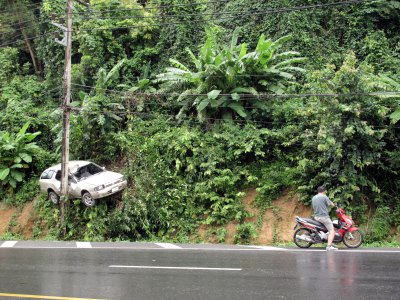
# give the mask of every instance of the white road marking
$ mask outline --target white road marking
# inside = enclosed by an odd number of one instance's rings
[[[276,247],[268,246],[248,246],[248,247],[262,250],[277,251],[287,251],[288,249]]]
[[[91,246],[90,242],[76,242],[77,249],[78,248],[92,248],[92,244]]]
[[[182,247],[176,245],[171,243],[154,243],[157,245],[163,248],[170,249],[182,249]]]
[[[31,243],[25,245],[25,241],[4,241],[0,246],[0,248],[13,248],[18,242],[18,249],[64,249],[79,250],[85,248],[104,250],[111,250],[113,249],[125,251],[162,251],[166,249],[174,249],[184,251],[198,251],[207,252],[211,251],[213,252],[217,251],[228,252],[234,251],[238,252],[259,251],[271,251],[294,252],[328,252],[323,248],[313,248],[309,249],[291,248],[283,248],[267,246],[246,246],[246,248],[234,248],[214,247],[210,246],[210,248],[193,246],[183,247],[168,243],[154,243],[160,247],[151,247],[143,246],[132,243],[132,247],[125,247],[113,246],[111,242],[109,246],[96,246],[96,243],[84,242],[75,242],[76,246],[75,248],[72,243],[71,246],[58,245],[54,246],[40,245],[40,242],[36,245]],[[400,254],[400,249],[396,248],[392,250],[387,248],[382,250],[378,249],[365,248],[355,249],[340,248],[339,250],[330,252],[360,253],[393,254]]]
[[[108,267],[113,268],[125,268],[144,269],[161,269],[180,270],[199,270],[218,271],[240,271],[243,269],[239,268],[218,268],[198,267],[183,267],[163,266],[137,266],[117,265],[111,265]]]
[[[15,245],[18,241],[6,241],[2,243],[1,246],[1,247],[8,248],[14,247]]]
[[[100,300],[102,299],[83,298],[79,298],[52,296],[38,295],[22,294],[4,293],[0,293],[0,297],[14,298],[23,299],[40,299],[63,300]]]

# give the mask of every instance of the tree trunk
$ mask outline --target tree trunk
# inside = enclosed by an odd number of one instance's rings
[[[37,72],[38,74],[39,70],[36,61],[35,53],[34,53],[31,42],[30,41],[27,36],[25,31],[21,25],[21,23],[22,23],[19,15],[18,13],[20,30],[22,34],[26,45],[29,51],[34,69],[36,74]]]
[[[13,0],[12,3],[13,8],[14,8],[18,19],[19,25],[19,30],[20,30],[22,35],[23,35],[24,40],[30,54],[35,73],[37,73],[40,71],[37,64],[36,59],[36,57],[33,49],[32,44],[28,37],[24,28],[22,25],[23,24],[19,9],[18,8],[16,5],[15,0]]]

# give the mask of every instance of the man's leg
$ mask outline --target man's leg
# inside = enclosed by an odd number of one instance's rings
[[[328,240],[328,246],[331,246],[333,242],[335,234],[335,230],[331,230],[329,231]]]
[[[335,232],[334,227],[332,221],[328,216],[324,221],[325,221],[324,224],[328,231],[329,231],[328,240],[328,244],[326,249],[329,250],[337,250],[338,248],[332,245],[335,236]]]

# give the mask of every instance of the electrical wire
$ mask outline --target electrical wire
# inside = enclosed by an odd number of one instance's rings
[[[165,105],[161,107],[165,108],[178,107],[182,107],[182,104],[176,103],[165,103]],[[106,112],[111,112],[111,113],[124,115],[128,113],[127,112],[119,110],[109,110]],[[163,103],[145,100],[144,99],[144,104],[147,105],[155,104],[158,105],[163,105]],[[280,122],[272,121],[270,122],[263,122],[263,123],[267,124],[272,124],[283,123],[288,124],[288,122]],[[245,106],[244,109],[259,109],[259,107],[255,106]],[[339,119],[345,120],[348,120],[349,118],[345,116]],[[304,123],[291,123],[291,125],[297,125],[302,124]],[[254,100],[259,98],[251,98],[249,99],[242,99],[245,100]],[[73,110],[80,110],[83,108],[73,108]],[[116,90],[117,94],[123,94],[123,92],[117,91]],[[121,95],[122,97],[126,99],[125,95]],[[298,95],[306,95],[304,94],[295,94]],[[400,94],[400,92],[397,92],[397,94]],[[378,128],[380,127],[378,126],[374,126]],[[386,128],[386,126],[385,126],[381,128]],[[136,96],[135,94],[131,96]],[[332,95],[336,95],[334,94],[329,94]],[[151,94],[149,95],[153,95],[155,94]],[[346,95],[348,94],[344,94],[342,95]],[[132,102],[134,101],[130,101],[130,103]],[[170,115],[168,116],[172,116],[174,115]],[[297,116],[300,117],[302,116]],[[217,120],[219,119],[214,119]]]
[[[43,3],[39,2],[40,3],[34,3],[23,5],[25,6],[22,8],[27,8],[32,9],[32,7],[37,6],[42,6]],[[10,8],[7,10],[0,10],[0,14],[6,13],[10,11],[15,11],[15,8]],[[23,7],[18,7],[21,8]]]
[[[255,97],[252,99],[271,98],[296,98],[319,97],[342,97],[365,96],[387,96],[400,95],[400,91],[378,91],[380,92],[357,93],[316,93],[294,94],[260,94],[256,95],[248,94],[236,94],[241,97],[245,97],[250,95]],[[180,96],[182,93],[153,93],[135,92],[135,95],[156,96]],[[106,91],[122,93],[126,93],[128,91],[120,91],[109,89],[98,88],[94,86],[90,86],[86,85],[72,83],[71,85],[74,86],[82,87]],[[189,94],[185,94],[185,96],[196,96],[194,97],[203,96],[208,96],[208,93],[193,93]],[[217,96],[230,96],[233,94],[228,94],[222,93]],[[247,98],[242,100],[248,100]]]
[[[228,0],[212,0],[214,1],[200,2],[196,2],[181,4],[162,5],[160,6],[148,6],[140,8],[123,9],[103,10],[95,11],[91,10],[88,12],[74,12],[71,14],[99,14],[113,12],[135,11],[152,10],[152,9],[167,8],[193,6],[208,4],[221,3],[226,3],[230,1]]]
[[[37,24],[29,26],[19,28],[18,26],[18,28],[14,28],[15,31],[20,31],[22,32],[16,35],[13,35],[13,37],[14,39],[18,37],[23,36],[22,30],[25,29],[36,27],[42,25],[40,24],[44,24],[48,22],[46,21],[42,21],[44,22],[41,22]],[[0,37],[2,35],[6,35],[10,33],[0,33]],[[19,38],[20,39],[22,40],[23,39]]]
[[[282,9],[287,10],[292,10],[320,8],[335,6],[347,5],[356,4],[360,4],[372,1],[374,0],[349,0],[347,1],[342,1],[330,3],[324,3],[311,5],[301,6],[296,6],[289,8],[280,8]],[[230,2],[227,0],[223,0],[221,1],[198,2],[187,4],[183,4],[169,5],[149,7],[150,9],[163,8],[167,8],[183,6],[191,6],[205,4],[224,2]],[[144,8],[121,9],[110,10],[96,11],[90,11],[90,13],[97,13],[112,12],[135,11],[142,11],[149,8]],[[87,12],[83,12],[81,13],[77,13],[80,14],[87,14]],[[272,10],[275,12],[276,10],[277,9]]]
[[[25,41],[23,40],[25,39],[19,39],[11,42],[9,42],[2,44],[0,44],[0,48],[1,48],[11,45],[21,42]],[[53,34],[53,32],[45,32],[45,33],[35,36],[27,38],[27,40],[32,40],[48,35]]]
[[[206,16],[223,15],[242,15],[240,16],[255,15],[287,12],[300,10],[315,9],[327,7],[347,5],[358,4],[362,3],[367,0],[353,0],[351,1],[346,1],[331,3],[315,5],[300,6],[292,7],[278,8],[263,10],[255,10],[248,12],[237,11],[225,12],[201,13],[190,14],[168,15],[144,16],[125,16],[107,17],[101,18],[95,17],[91,18],[86,16],[85,20],[90,20],[92,19],[97,20],[101,20],[118,19],[123,18],[124,20],[129,19],[155,19],[174,18],[178,18],[198,16],[202,17]]]
[[[225,15],[232,14],[234,15],[229,16],[214,18],[207,19],[206,21],[219,21],[226,20],[242,16],[247,16],[262,15],[276,13],[282,13],[289,12],[295,10],[305,10],[315,8],[319,8],[344,5],[357,4],[363,3],[368,0],[352,0],[350,1],[338,2],[325,4],[302,6],[287,8],[273,9],[256,11],[244,13],[238,12],[234,13],[230,12],[226,12]],[[102,27],[82,28],[76,29],[82,31],[107,30],[134,29],[135,28],[147,28],[155,26],[159,26],[174,25],[191,23],[196,22],[203,22],[206,20],[200,19],[196,20],[193,19],[189,20],[182,20],[178,22],[172,22],[168,23],[164,22],[142,25],[129,26],[111,27]],[[139,16],[134,19],[155,19],[154,16]],[[200,16],[211,15],[209,14],[196,14],[196,16],[202,17]],[[186,15],[172,15],[178,17],[183,17]]]
[[[0,17],[0,20],[5,21],[12,21],[16,19],[16,18],[23,17],[18,13],[14,13],[16,14],[7,14],[7,17],[3,18]],[[41,8],[39,7],[34,9],[31,11],[34,15],[36,10],[40,9]]]
[[[152,117],[152,116],[159,117],[166,117],[177,122],[183,122],[189,120],[198,122],[196,124],[202,125],[198,117],[189,115],[184,115],[179,121],[176,117],[176,115],[159,113],[151,113],[130,111],[116,110],[104,110],[100,112],[104,114],[111,113],[120,116],[135,115],[139,116]],[[216,122],[225,121],[234,123],[245,124],[254,124],[275,125],[280,124],[288,126],[305,125],[310,125],[303,122],[272,121],[251,120],[243,119],[232,119],[228,121],[222,118],[204,117],[201,121],[211,121]],[[385,129],[389,127],[395,129],[400,129],[400,126],[392,125],[383,125],[363,124],[366,126],[371,127],[375,129]],[[83,107],[70,107],[70,110],[77,112],[83,111],[86,109]],[[318,124],[310,124],[316,126],[320,126],[319,122]],[[360,120],[361,122],[366,120]]]
[[[351,1],[333,2],[335,3],[322,4],[303,6],[294,7],[290,8],[281,8],[278,10],[267,10],[256,12],[251,12],[243,14],[243,16],[247,15],[251,15],[271,13],[286,12],[291,10],[306,9],[321,7],[333,6],[354,4],[366,2],[371,0],[349,0]],[[117,30],[124,29],[143,28],[147,28],[155,26],[162,26],[171,25],[186,24],[189,22],[193,23],[194,22],[204,22],[204,20],[188,20],[184,21],[165,23],[157,23],[145,25],[133,26],[114,27],[92,28],[81,28],[76,30],[86,31],[101,30]],[[220,21],[226,19],[231,19],[237,16],[232,16],[228,17],[221,18],[221,17],[214,19],[209,19],[206,21]],[[2,44],[1,43],[0,47],[2,47],[18,43],[20,39],[19,40]],[[38,36],[29,38],[30,39],[35,39],[43,35]],[[199,17],[202,14],[198,14]]]
[[[4,24],[3,26],[5,25],[11,27],[21,25],[26,23],[30,23],[36,20],[34,19],[30,19],[22,22],[18,22],[11,24]]]

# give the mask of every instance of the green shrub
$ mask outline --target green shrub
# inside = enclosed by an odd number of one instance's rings
[[[35,238],[42,238],[45,234],[44,238],[50,240],[56,240],[60,237],[59,224],[59,207],[54,205],[48,198],[46,194],[41,194],[36,197],[34,204],[34,208],[38,215],[38,218],[34,224],[33,229],[33,233]]]
[[[4,202],[8,204],[13,205],[19,206],[27,202],[32,201],[33,201],[40,191],[39,190],[39,186],[38,179],[35,177],[27,181],[19,188],[17,190],[14,194],[6,194],[4,197]]]
[[[42,148],[38,148],[33,159],[33,163],[34,171],[39,175],[46,169],[53,165],[54,165],[60,162],[60,156],[59,154],[55,152],[50,150],[46,150]]]
[[[250,244],[251,240],[257,238],[258,234],[257,231],[255,224],[251,223],[246,223],[242,224],[239,224],[236,228],[236,233],[234,236],[234,243],[246,244]]]
[[[215,238],[218,243],[224,243],[226,239],[227,234],[227,230],[225,227],[221,227],[215,228],[216,227],[211,227],[207,232],[206,236],[206,240],[207,240],[212,237],[213,239]]]
[[[41,132],[31,133],[26,133],[27,130],[30,124],[26,123],[17,134],[11,134],[5,131],[0,131],[0,187],[7,189],[11,192],[17,187],[17,183],[22,182],[26,174],[25,170],[28,169],[31,162],[39,147],[33,141]]]
[[[133,192],[129,190],[123,193],[122,201],[111,213],[109,217],[109,237],[114,240],[127,240],[131,241],[148,239],[151,235],[149,231],[148,211],[145,203],[135,197]]]
[[[391,212],[389,207],[382,206],[377,208],[376,210],[370,226],[369,231],[366,236],[366,242],[379,242],[383,241],[390,235],[391,225]]]
[[[295,169],[290,167],[287,162],[281,161],[272,162],[263,162],[261,166],[258,171],[259,175],[258,187],[256,188],[257,194],[256,200],[255,202],[257,206],[264,209],[272,205],[272,201],[276,199],[282,193],[284,189],[289,187],[293,184]]]

